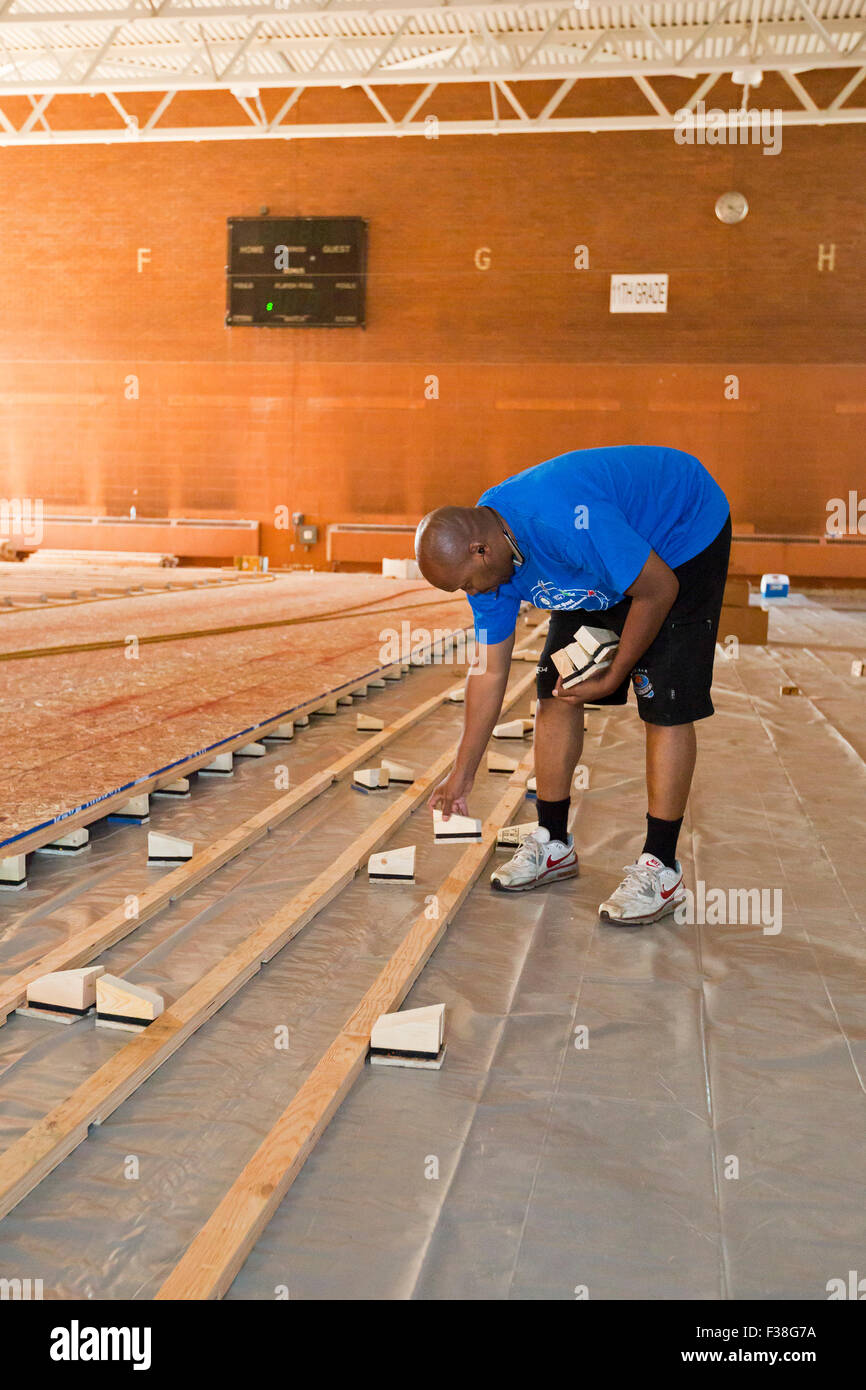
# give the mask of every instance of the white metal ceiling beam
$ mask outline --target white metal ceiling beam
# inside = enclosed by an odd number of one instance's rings
[[[630,79],[639,74],[646,78],[672,75],[690,77],[708,73],[725,74],[744,62],[740,47],[722,57],[693,58],[687,65],[676,65],[652,60],[637,64],[616,59],[579,63],[551,62],[520,70],[504,67],[455,70],[453,65],[407,68],[388,67],[371,72],[362,59],[330,71],[323,70],[324,60],[335,47],[331,43],[312,68],[265,71],[231,62],[217,75],[191,72],[189,50],[177,50],[178,60],[186,60],[178,70],[153,70],[151,76],[141,62],[125,64],[119,55],[106,60],[86,78],[73,79],[68,71],[54,78],[0,75],[0,95],[101,93],[108,89],[132,92],[163,91],[171,85],[177,90],[220,90],[236,84],[253,85],[262,88],[285,88],[288,76],[295,73],[309,86],[335,87],[359,84],[363,78],[378,86],[428,82],[466,84],[471,82],[546,80],[565,79],[579,65],[579,78]],[[862,57],[848,55],[814,58],[802,54],[778,55],[762,54],[759,65],[763,71],[800,72],[807,68],[844,69],[862,65]],[[20,53],[14,65],[10,54],[6,61],[20,69],[40,56],[34,55],[22,64]]]
[[[588,55],[606,41],[632,45],[640,39],[656,51],[655,62],[670,68],[702,62],[699,49],[715,32],[713,24],[679,26],[667,34],[671,43],[679,44],[679,52],[661,41],[658,31],[616,28],[588,31],[559,30],[555,21],[541,34],[517,32],[497,34],[495,53],[502,62],[526,69],[540,52],[555,54],[562,59],[585,62]],[[323,45],[332,44],[336,53],[385,46],[376,63],[381,68],[394,47],[423,49],[433,54],[452,53],[465,47],[465,37],[451,33],[429,34],[408,32],[401,26],[400,33],[357,36],[326,34],[316,35],[266,34],[256,46],[256,52],[317,53]],[[239,40],[218,29],[203,40],[203,25],[192,26],[186,21],[163,26],[146,39],[139,24],[134,31],[116,26],[115,53],[169,58],[177,51],[209,41],[215,48],[235,47]],[[807,55],[818,65],[824,57],[844,57],[851,61],[854,50],[853,40],[866,37],[866,17],[861,21],[835,21],[836,43],[828,50],[823,46]],[[0,42],[6,52],[34,57],[47,51],[44,34],[5,36],[0,27]],[[782,52],[784,40],[806,36],[804,23],[780,23],[764,29],[760,37],[780,41],[763,55],[771,59]],[[65,40],[62,54],[93,56],[95,45]],[[747,27],[730,25],[721,36],[729,46],[745,41]],[[649,58],[627,60],[643,65]],[[846,37],[852,41],[845,49],[842,44]]]
[[[784,71],[780,74],[786,83],[805,109],[816,111],[819,109],[817,105],[798,79],[792,72]]]
[[[852,77],[846,85],[829,104],[828,110],[832,111],[837,109],[843,105],[856,88],[866,77],[866,67],[861,67]]]
[[[506,98],[521,120],[530,120],[529,116],[512,91],[507,83],[498,79],[495,85],[502,93]]]
[[[783,113],[783,124],[845,124],[866,120],[866,110],[845,106],[865,76],[866,0],[855,0],[863,13],[839,18],[837,0],[754,0],[748,14],[732,0],[656,0],[649,19],[640,0],[609,0],[603,5],[509,4],[491,0],[444,0],[440,3],[409,4],[391,0],[273,0],[203,6],[191,0],[138,0],[138,4],[106,10],[52,11],[47,0],[37,13],[17,9],[22,0],[6,0],[0,15],[0,95],[26,95],[33,108],[19,129],[0,106],[0,143],[108,143],[135,135],[140,139],[327,138],[428,133],[429,117],[414,119],[440,84],[486,85],[492,113],[486,121],[438,121],[440,133],[554,130],[669,129],[676,119],[654,86],[654,78],[673,75],[701,82],[683,106],[692,111],[721,76],[740,66],[779,72],[802,109]],[[382,120],[285,127],[283,122],[305,88],[314,88],[361,89]],[[576,81],[619,78],[635,82],[653,111],[641,117],[616,114],[615,97],[605,96],[605,115],[571,118],[554,116]],[[170,129],[161,120],[176,92],[230,91],[237,99],[250,125]],[[54,96],[84,93],[105,94],[123,123],[117,131],[51,131],[44,111]],[[839,69],[842,89],[821,108],[796,74],[812,68]],[[552,92],[539,116],[531,119],[511,87],[520,81],[548,81]],[[390,114],[384,95],[386,87],[409,84],[425,88],[401,120]],[[128,93],[159,93],[161,100],[141,132],[123,103]],[[260,94],[268,89],[284,93],[290,83],[294,89],[269,121]]]
[[[429,130],[423,121],[388,123],[381,121],[374,123],[349,123],[254,127],[211,126],[140,129],[140,143],[163,143],[189,141],[235,141],[247,139],[394,138],[396,134],[427,138]],[[577,118],[522,119],[482,119],[458,121],[437,120],[437,133],[440,137],[449,135],[648,131],[672,131],[675,127],[674,116],[599,116]],[[109,145],[129,142],[129,130],[119,127],[115,130],[38,130],[7,132],[5,126],[0,135],[0,145]],[[841,125],[866,122],[866,108],[834,110],[826,108],[815,112],[801,110],[785,111],[781,119],[782,126]],[[704,124],[700,118],[695,117],[696,128]]]
[[[128,20],[101,9],[74,17],[60,10],[48,17],[13,12],[0,15],[0,34],[25,40],[30,30],[35,35],[45,30],[62,32],[65,44],[78,27],[86,26],[87,34],[83,36],[91,50],[97,41],[93,31],[114,29],[154,35],[154,41],[193,26],[198,29],[207,24],[215,34],[266,23],[285,37],[305,43],[337,36],[372,43],[396,38],[404,31],[419,42],[449,41],[456,34],[487,34],[494,48],[521,43],[531,47],[548,42],[553,34],[587,43],[598,33],[611,32],[622,38],[649,40],[664,56],[673,57],[662,35],[685,41],[720,30],[724,33],[749,32],[785,37],[811,33],[821,46],[820,51],[833,51],[842,37],[862,31],[863,15],[817,18],[806,0],[800,0],[796,15],[756,17],[756,24],[728,18],[733,7],[732,0],[705,0],[706,19],[694,19],[695,6],[681,17],[670,14],[650,27],[636,2],[623,16],[624,22],[578,25],[573,22],[579,12],[571,8],[555,10],[551,21],[549,6],[519,6],[520,25],[493,29],[489,9],[455,14],[451,7],[433,6],[420,14],[389,17],[374,9],[366,13],[364,24],[348,30],[329,13],[319,11],[315,22],[299,25],[292,15],[278,8],[261,15],[253,5],[224,22],[211,7],[169,16],[142,13]]]
[[[11,1],[0,13],[0,27],[31,27],[41,25],[92,25],[96,22],[111,24],[188,19],[220,22],[255,19],[263,20],[312,21],[351,19],[362,21],[380,16],[428,18],[433,15],[470,15],[482,10],[489,16],[511,17],[518,11],[527,16],[545,16],[560,8],[561,0],[548,3],[522,3],[518,0],[448,0],[447,4],[424,0],[336,0],[326,6],[311,0],[244,0],[240,3],[213,4],[203,7],[194,0],[172,0],[155,8],[129,5],[100,9],[54,10],[48,3],[41,9],[24,10],[16,8],[16,0]],[[629,19],[635,8],[642,8],[642,0],[589,0],[587,4],[574,8],[575,13],[591,23],[597,10]],[[826,21],[821,12],[828,12],[834,7],[825,0],[802,0],[802,6],[818,24]],[[672,0],[666,7],[672,15],[683,19],[695,8],[684,0]],[[656,9],[661,8],[665,0],[657,0]]]
[[[620,17],[615,23],[592,23],[592,10],[533,3],[502,6],[482,0],[473,4],[427,4],[393,12],[375,1],[350,16],[363,22],[355,28],[366,32],[364,41],[389,40],[415,20],[416,27],[409,31],[421,40],[447,39],[449,33],[486,32],[495,45],[518,42],[531,45],[548,40],[552,33],[585,40],[607,29],[623,37],[648,39],[666,56],[665,36],[684,39],[723,27],[733,7],[732,0],[703,0],[710,17],[703,21],[693,18],[697,6],[668,3],[651,27],[638,0],[624,0],[619,6],[605,5],[606,13],[615,10]],[[67,42],[70,32],[84,26],[90,35],[97,28],[115,28],[169,34],[186,24],[219,26],[271,24],[286,30],[286,36],[308,41],[340,34],[351,37],[343,12],[317,7],[301,16],[297,10],[250,1],[247,5],[227,7],[165,6],[159,11],[136,10],[30,11],[8,9],[0,14],[0,35],[45,29],[62,31]],[[828,7],[826,0],[793,0],[797,13],[780,18],[772,10],[767,16],[756,15],[755,32],[789,36],[811,31],[825,50],[832,52],[838,38],[862,28],[863,14],[843,17],[815,13]],[[729,21],[727,30],[749,30],[749,20]],[[523,27],[507,27],[517,12]],[[590,22],[578,23],[578,16],[587,16]],[[490,23],[499,16],[502,28]],[[449,29],[451,19],[457,27]]]

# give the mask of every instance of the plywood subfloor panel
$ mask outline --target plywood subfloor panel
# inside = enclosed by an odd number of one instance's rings
[[[76,644],[338,613],[359,604],[377,603],[377,611],[364,616],[142,646],[132,660],[122,648],[0,661],[0,841],[4,840],[348,681],[381,664],[382,633],[408,620],[412,629],[462,628],[470,621],[469,605],[420,583],[397,582],[372,575],[296,574],[259,587],[163,594],[83,607],[10,615],[0,627],[0,653],[66,644]]]

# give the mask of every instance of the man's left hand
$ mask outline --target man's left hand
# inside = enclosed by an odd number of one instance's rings
[[[608,670],[595,676],[590,677],[567,690],[563,690],[562,679],[560,675],[553,693],[554,697],[563,702],[574,705],[593,704],[613,694],[621,683],[622,677],[611,678]]]

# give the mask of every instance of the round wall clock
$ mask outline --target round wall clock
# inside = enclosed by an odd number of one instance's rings
[[[728,192],[719,196],[715,204],[715,214],[720,221],[727,225],[733,225],[743,220],[747,214],[749,209],[745,196],[737,192]]]

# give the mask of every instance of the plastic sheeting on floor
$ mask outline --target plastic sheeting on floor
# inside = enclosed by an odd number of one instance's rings
[[[866,1022],[863,981],[866,952],[866,775],[862,745],[866,683],[850,677],[851,656],[864,656],[866,617],[803,601],[772,613],[769,649],[741,647],[738,660],[717,662],[716,717],[700,727],[701,755],[680,852],[696,906],[724,899],[726,920],[674,921],[626,931],[600,924],[595,908],[641,845],[644,812],[643,737],[635,709],[588,715],[589,789],[578,797],[575,825],[583,866],[581,878],[512,897],[492,893],[481,879],[405,1003],[446,1002],[448,1049],[441,1072],[365,1068],[231,1288],[230,1298],[438,1299],[632,1299],[825,1298],[827,1282],[863,1267],[866,1230],[863,1171]],[[423,808],[392,839],[418,845],[417,884],[395,889],[358,879],[0,1224],[0,1276],[43,1277],[46,1297],[150,1298],[318,1058],[460,851],[433,844]],[[384,802],[342,786],[328,792],[165,914],[107,953],[102,962],[176,995],[326,863]],[[7,1144],[121,1044],[124,1035],[13,1018],[0,1032],[0,1142]],[[421,767],[459,731],[460,709],[447,706],[388,751]],[[57,890],[52,932],[62,930],[64,900],[83,921],[117,899],[109,862],[83,904]],[[9,930],[1,948],[7,972],[19,949],[44,949],[55,937],[34,919]],[[234,791],[220,787],[207,836],[243,818],[246,772]],[[402,709],[428,694],[438,673],[424,671],[387,697]],[[480,775],[472,810],[485,813],[502,791],[502,779]],[[336,720],[333,734],[302,735],[285,761],[316,758],[315,738],[344,738]],[[171,812],[177,831],[207,803],[203,797]],[[779,685],[796,682],[803,695],[780,698]],[[284,1024],[290,1046],[273,1045]]]

